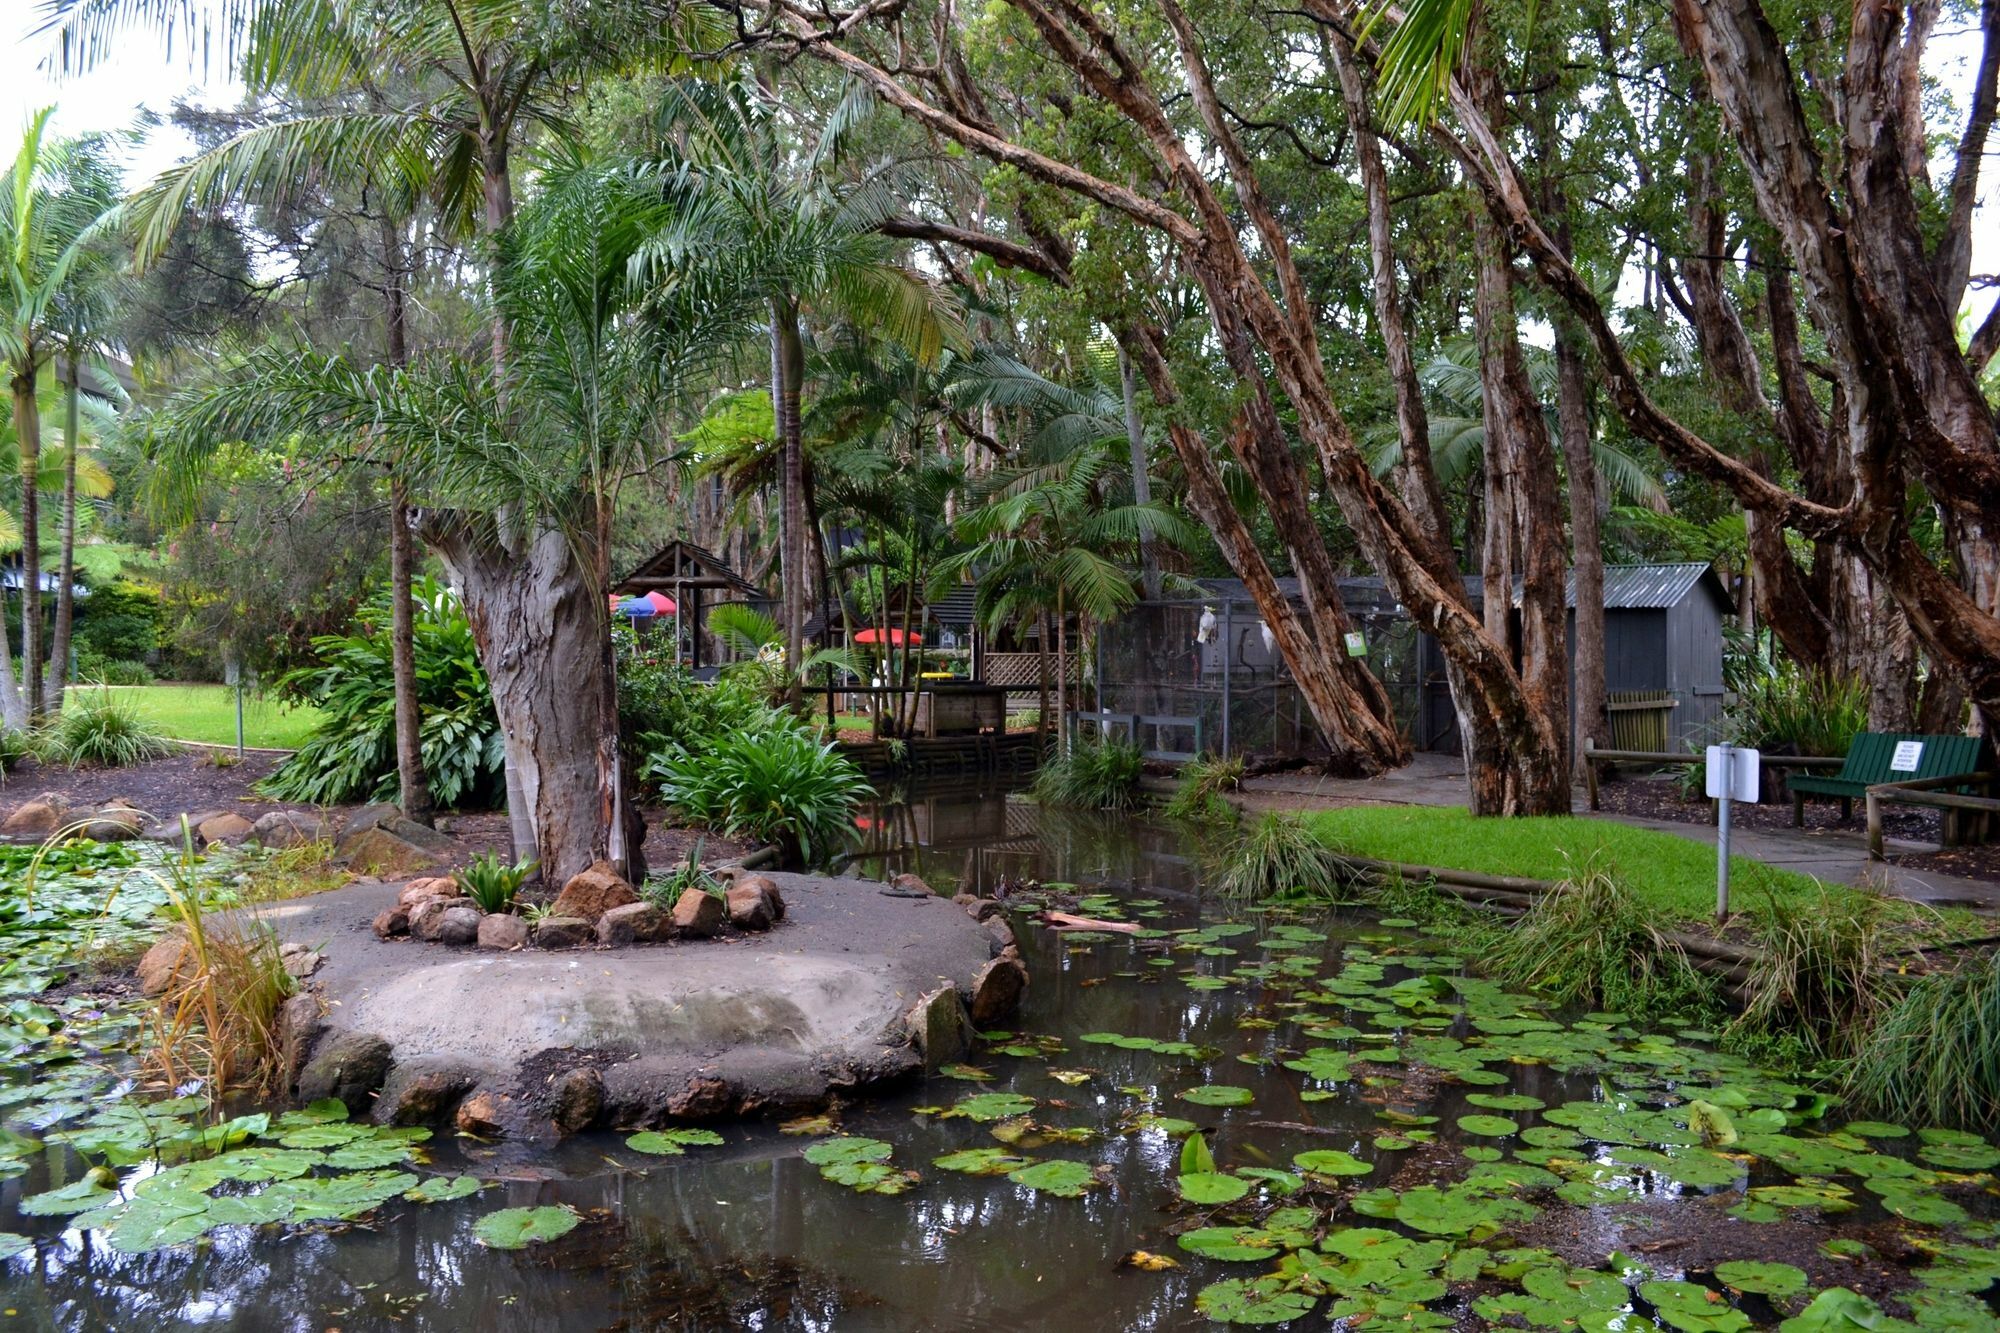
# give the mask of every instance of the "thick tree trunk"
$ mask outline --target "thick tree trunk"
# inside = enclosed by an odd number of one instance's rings
[[[1344,638],[1350,626],[1337,593],[1316,603],[1319,618],[1303,619],[1281,589],[1253,534],[1228,495],[1207,441],[1171,414],[1180,398],[1156,330],[1139,328],[1120,340],[1146,379],[1156,401],[1168,413],[1168,437],[1185,474],[1188,504],[1213,535],[1229,566],[1243,582],[1263,621],[1271,628],[1281,656],[1331,750],[1331,767],[1356,776],[1371,776],[1409,761],[1408,746],[1396,730],[1385,692],[1362,660],[1346,656]],[[1240,411],[1232,433],[1245,435],[1253,429],[1247,413]]]
[[[531,848],[546,881],[558,885],[610,852],[610,828],[602,816],[600,741],[615,732],[616,718],[604,716],[602,691],[584,683],[601,680],[606,607],[594,580],[578,559],[574,544],[560,532],[548,531],[503,544],[489,519],[465,516],[434,529],[431,543],[456,574],[481,661],[487,673],[509,763],[510,795],[531,830],[521,856]]]
[[[1581,765],[1581,740],[1588,736],[1603,744],[1609,741],[1605,655],[1604,566],[1600,530],[1600,492],[1592,450],[1587,369],[1583,354],[1569,330],[1559,328],[1556,346],[1558,378],[1558,413],[1564,463],[1567,473],[1574,584],[1574,725],[1571,738],[1572,765]]]
[[[61,711],[64,690],[70,678],[70,655],[74,617],[75,544],[77,527],[77,472],[81,430],[79,366],[74,355],[67,358],[67,382],[65,390],[65,436],[64,473],[56,615],[47,691],[53,695],[55,711]]]
[[[804,467],[800,405],[804,358],[796,302],[788,297],[775,297],[770,300],[772,377],[771,391],[776,439],[781,455],[780,565],[784,642],[788,669],[803,659],[803,626],[807,616],[806,519],[804,492]]]
[[[27,714],[31,724],[40,722],[44,714],[44,682],[38,477],[41,438],[39,412],[36,400],[36,377],[32,369],[12,379],[13,404],[19,453],[22,494],[21,522],[22,538],[22,676]]]

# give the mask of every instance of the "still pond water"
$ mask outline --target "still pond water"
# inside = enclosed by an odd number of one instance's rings
[[[1014,917],[1034,982],[1016,1031],[992,1038],[954,1074],[838,1113],[818,1135],[743,1124],[671,1158],[632,1151],[623,1135],[588,1135],[551,1150],[438,1141],[382,1144],[305,1120],[247,1127],[267,1179],[286,1179],[277,1159],[314,1150],[387,1184],[346,1223],[263,1227],[120,1213],[145,1201],[255,1194],[258,1172],[130,1190],[159,1169],[122,1123],[103,1131],[122,1151],[47,1143],[128,1091],[115,1064],[52,1061],[45,1043],[0,1076],[0,1330],[571,1330],[626,1329],[917,1330],[1210,1328],[1210,1315],[1289,1325],[1744,1329],[1808,1311],[1802,1333],[1859,1327],[1871,1310],[1825,1288],[1852,1286],[1925,1328],[1997,1328],[1993,1147],[1966,1138],[1860,1124],[1715,1052],[1706,1033],[1637,1033],[1615,1015],[1553,1015],[1481,982],[1411,922],[1246,913],[1201,892],[1200,856],[1179,833],[1128,817],[1080,817],[997,796],[878,808],[868,820],[886,843],[917,836],[933,846],[860,863],[866,873],[913,869],[942,891],[1004,892],[1042,883],[1073,911],[1137,922],[1145,934],[1061,938],[1030,924],[1031,892]],[[572,1207],[582,1223],[558,1239],[514,1251],[483,1246],[473,1228],[499,1209]],[[466,1173],[491,1182],[472,1197],[408,1203],[399,1171],[443,1186]],[[103,1159],[117,1167],[122,1198],[87,1183],[83,1168]],[[1183,1159],[1189,1127],[1204,1130],[1212,1163]],[[1137,1250],[1176,1266],[1120,1263]],[[88,1197],[34,1203],[64,1186]]]

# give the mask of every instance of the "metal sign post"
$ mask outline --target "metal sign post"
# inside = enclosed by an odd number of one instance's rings
[[[1723,744],[1706,747],[1706,794],[1717,801],[1717,924],[1725,923],[1729,914],[1729,895],[1731,815],[1732,802],[1738,800],[1753,803],[1757,801],[1761,756],[1759,751]]]

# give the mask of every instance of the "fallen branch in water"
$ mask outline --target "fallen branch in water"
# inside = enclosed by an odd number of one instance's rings
[[[1101,920],[1077,916],[1069,913],[1051,910],[1042,912],[1039,918],[1042,923],[1059,931],[1099,931],[1134,934],[1143,928],[1135,923]]]

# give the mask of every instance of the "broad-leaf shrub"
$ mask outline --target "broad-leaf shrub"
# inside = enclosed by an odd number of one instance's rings
[[[261,791],[281,799],[326,804],[392,799],[397,791],[390,603],[386,591],[366,604],[350,633],[315,638],[320,665],[289,672],[277,685],[281,698],[317,705],[324,719],[300,751],[261,784]],[[504,800],[502,739],[485,673],[478,660],[469,622],[454,593],[428,578],[413,587],[415,658],[422,758],[433,797],[441,807],[490,809]]]
[[[780,845],[788,860],[813,864],[833,855],[847,842],[855,809],[871,790],[859,769],[804,723],[774,710],[765,712],[750,726],[691,745],[674,743],[652,755],[643,776],[657,784],[664,799],[688,821],[714,829],[724,835]]]

